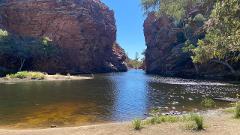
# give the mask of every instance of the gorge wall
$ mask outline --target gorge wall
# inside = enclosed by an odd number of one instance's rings
[[[165,75],[171,75],[175,76],[177,75],[186,74],[187,72],[192,73],[194,69],[192,64],[191,59],[188,55],[182,52],[182,48],[183,46],[182,42],[180,38],[177,37],[181,37],[181,33],[182,34],[179,30],[168,17],[164,16],[157,18],[154,13],[150,13],[152,14],[149,14],[144,23],[144,31],[147,48],[145,53],[146,71],[148,73],[155,73]]]
[[[233,79],[233,75],[229,69],[225,66],[218,63],[211,63],[211,62],[203,64],[193,64],[190,53],[182,51],[186,40],[184,31],[182,26],[176,26],[173,20],[166,16],[157,17],[152,11],[147,17],[144,23],[144,32],[147,48],[145,52],[145,56],[146,72],[150,74],[158,74],[168,76],[186,77],[189,78],[198,77],[218,79],[225,79],[225,77],[230,77],[228,78]],[[202,29],[194,24],[191,24],[192,26],[190,34],[191,38],[197,42],[197,39],[203,38],[205,33],[203,32],[198,32]],[[197,12],[204,12],[207,10],[201,10],[195,9],[189,12],[190,16],[193,16],[197,14]],[[240,69],[240,63],[233,63],[232,65],[238,72]]]
[[[57,57],[50,58],[43,60],[36,58],[32,61],[31,67],[26,64],[24,68],[28,70],[38,70],[53,73],[88,73],[103,72],[124,71],[128,70],[125,63],[126,56],[123,49],[116,43],[116,29],[114,16],[114,12],[99,0],[7,0],[1,3],[0,12],[0,20],[1,28],[6,30],[10,33],[22,37],[26,36],[38,38],[47,37],[61,50]]]

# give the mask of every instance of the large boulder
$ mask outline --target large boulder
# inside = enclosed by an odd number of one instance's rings
[[[48,60],[35,60],[32,65],[33,70],[38,70],[53,73],[86,73],[101,72],[124,71],[128,70],[124,61],[126,57],[124,51],[120,46],[116,44],[116,29],[114,16],[114,12],[101,2],[98,0],[7,0],[1,3],[0,12],[0,23],[2,28],[15,35],[33,37],[38,38],[47,37],[53,41],[61,50],[61,54],[57,58],[53,58]]]

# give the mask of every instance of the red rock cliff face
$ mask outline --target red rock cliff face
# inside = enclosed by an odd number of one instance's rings
[[[190,56],[182,51],[183,44],[178,40],[181,40],[181,38],[177,38],[182,36],[181,29],[177,28],[173,23],[172,20],[165,16],[158,18],[153,14],[155,13],[150,13],[152,14],[149,14],[144,23],[144,29],[145,39],[147,47],[146,54],[145,53],[146,58],[145,63],[146,61],[146,72],[149,73],[155,73],[165,75],[182,76],[180,75],[191,73],[191,74],[195,72],[194,69]]]
[[[183,51],[184,44],[186,40],[183,31],[183,27],[178,27],[174,24],[172,20],[165,16],[156,17],[154,13],[150,13],[146,19],[144,23],[144,29],[145,39],[147,47],[145,54],[145,58],[146,70],[147,73],[164,75],[168,76],[189,77],[187,78],[199,77],[217,79],[237,79],[236,76],[238,75],[232,75],[230,71],[226,66],[216,63],[210,63],[212,62],[202,64],[198,64],[194,65],[191,58],[190,54]],[[193,41],[198,42],[196,41],[204,36],[204,32],[199,33],[202,29],[196,25],[192,24],[192,32],[188,32],[188,36],[192,38]],[[233,63],[233,67],[239,71],[239,62],[237,63]],[[189,12],[192,14],[197,14],[198,10],[192,10],[196,12]],[[206,12],[201,10],[199,13]]]
[[[116,47],[116,29],[114,16],[114,12],[108,9],[108,7],[98,0],[8,0],[0,7],[1,25],[2,27],[11,33],[23,36],[42,37],[48,37],[63,50],[58,58],[41,61],[36,60],[33,67],[36,69],[49,72],[82,73],[102,72],[123,71],[128,70],[124,61],[126,57],[124,51],[117,45]]]

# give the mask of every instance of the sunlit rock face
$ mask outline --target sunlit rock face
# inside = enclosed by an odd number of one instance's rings
[[[172,20],[165,16],[159,17],[161,18],[156,17],[154,13],[150,13],[146,19],[144,23],[144,29],[145,39],[147,47],[145,55],[146,57],[145,64],[146,62],[146,72],[149,73],[155,73],[165,75],[180,76],[186,74],[191,74],[195,72],[193,64],[189,55],[185,53],[183,53],[182,49],[183,45],[182,40],[184,40],[184,38],[183,34],[180,29],[175,26]]]
[[[183,51],[184,44],[186,40],[183,26],[176,26],[173,21],[168,17],[164,16],[156,17],[154,13],[150,13],[147,17],[144,23],[144,31],[145,39],[147,47],[145,54],[146,59],[145,57],[146,72],[152,74],[157,74],[169,76],[186,77],[188,78],[199,77],[215,79],[228,79],[232,80],[237,79],[239,80],[239,75],[233,75],[229,69],[225,66],[219,63],[209,62],[204,64],[200,64],[194,65],[191,58],[190,54]],[[198,24],[193,23],[191,27],[191,31],[187,33],[189,38],[190,37],[193,42],[197,43],[198,39],[204,38],[205,34],[204,30],[202,30],[202,26],[198,26]],[[195,10],[195,8],[189,11],[190,16],[194,16],[198,13],[205,12],[201,10]],[[235,70],[239,72],[240,68],[240,62],[233,62],[231,64]]]
[[[14,34],[22,36],[30,36],[39,38],[42,37],[48,37],[61,49],[61,53],[58,57],[47,60],[35,60],[32,67],[38,70],[54,73],[56,72],[71,73],[84,73],[103,72],[122,71],[126,71],[127,69],[125,62],[124,63],[126,56],[123,49],[121,49],[119,45],[116,44],[116,29],[114,16],[114,12],[101,2],[98,0],[6,0],[2,5],[0,9],[1,23],[1,27]]]

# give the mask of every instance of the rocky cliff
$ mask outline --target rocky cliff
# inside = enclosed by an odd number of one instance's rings
[[[228,77],[231,79],[236,78],[227,67],[218,63],[211,63],[211,62],[203,64],[199,64],[197,65],[192,62],[191,55],[188,53],[183,51],[184,44],[186,40],[186,36],[183,30],[183,26],[176,26],[173,20],[166,16],[156,17],[154,13],[150,13],[146,19],[144,23],[144,29],[145,39],[147,47],[145,54],[146,58],[145,60],[146,68],[147,73],[155,74],[159,74],[168,76],[189,77],[191,78],[196,77],[200,77],[218,79],[222,79]],[[195,22],[190,23],[191,27],[190,31],[188,33],[188,37],[190,37],[192,41],[196,43],[198,39],[204,38],[204,32],[201,32],[201,26],[199,27]],[[189,11],[190,17],[199,14],[197,13],[205,12],[205,10],[195,10],[197,9]],[[239,63],[233,63],[232,65],[235,69],[239,71]]]
[[[32,70],[38,70],[53,73],[86,73],[101,72],[124,71],[128,70],[124,61],[126,57],[124,51],[116,42],[116,29],[114,16],[114,12],[101,2],[98,0],[7,0],[1,3],[0,12],[0,23],[2,28],[15,35],[39,38],[48,37],[61,50],[59,55],[57,57],[46,60],[34,59],[31,71]],[[25,68],[28,69],[27,65]]]
[[[178,28],[174,25],[172,20],[165,16],[159,17],[161,18],[156,17],[154,13],[150,13],[152,14],[149,14],[144,23],[144,31],[147,48],[145,54],[146,58],[145,62],[146,66],[146,72],[149,73],[156,73],[164,75],[181,76],[181,75],[190,73],[190,74],[194,72],[194,66],[191,60],[190,56],[182,51],[183,44],[181,40],[185,40],[183,38],[183,34],[179,28]]]

